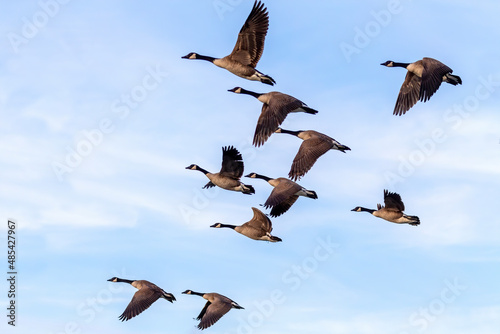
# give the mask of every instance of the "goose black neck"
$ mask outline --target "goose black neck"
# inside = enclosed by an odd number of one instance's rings
[[[374,213],[372,212],[377,211],[375,210],[362,207],[360,207],[360,209],[361,211],[365,212]]]
[[[209,56],[202,55],[198,54],[196,57],[196,59],[198,59],[212,62],[213,63],[216,58],[217,60],[217,58]]]
[[[197,170],[201,172],[206,175],[208,173],[210,173],[208,171],[198,166],[197,165],[196,170]]]
[[[405,63],[393,62],[393,67],[399,67],[408,68],[406,67],[410,65],[410,63]]]
[[[191,294],[196,295],[203,297],[204,293],[197,292],[193,291],[191,291]]]
[[[263,179],[264,180],[268,182],[273,179],[271,178],[263,175],[257,174],[255,174],[255,178]]]
[[[259,93],[258,93],[251,91],[241,88],[240,94],[245,94],[250,95],[256,98],[258,98],[263,94]]]
[[[117,278],[117,282],[122,282],[131,284],[135,281],[134,280],[130,280],[126,279]]]
[[[303,131],[294,131],[283,129],[281,128],[280,132],[283,133],[289,134],[292,135],[297,136]]]
[[[234,225],[226,224],[222,224],[221,222],[220,227],[223,228],[228,228],[235,229],[236,226]]]

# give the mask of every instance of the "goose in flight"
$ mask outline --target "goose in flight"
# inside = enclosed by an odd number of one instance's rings
[[[399,92],[393,114],[401,116],[406,113],[409,109],[415,105],[418,100],[425,102],[429,100],[438,89],[443,81],[453,85],[462,84],[462,80],[459,76],[451,74],[453,70],[438,60],[431,58],[425,57],[413,63],[401,63],[388,60],[380,65],[391,67],[402,67],[407,69],[407,74]]]
[[[281,238],[274,236],[270,234],[272,230],[272,225],[271,221],[263,212],[256,208],[252,206],[253,214],[254,212],[253,218],[249,221],[239,226],[219,223],[217,223],[211,226],[213,228],[230,228],[243,235],[251,239],[256,240],[261,240],[273,242],[280,242],[283,240]]]
[[[290,180],[282,177],[274,179],[255,173],[249,173],[246,177],[263,179],[273,186],[274,188],[264,204],[264,208],[272,208],[270,214],[271,217],[277,217],[288,211],[291,206],[295,203],[299,196],[309,197],[307,198],[317,199],[318,197],[315,191],[309,190]]]
[[[402,212],[406,209],[403,203],[399,194],[391,192],[384,190],[384,202],[385,206],[380,205],[382,204],[377,204],[377,210],[369,209],[362,207],[358,206],[350,211],[361,212],[368,212],[375,216],[397,224],[409,224],[415,226],[419,225],[420,223],[419,217],[407,215]]]
[[[207,300],[207,302],[198,316],[195,320],[201,320],[197,327],[201,330],[205,329],[211,326],[217,322],[221,317],[227,313],[233,308],[240,309],[244,309],[242,307],[232,300],[220,294],[216,293],[203,293],[195,292],[191,290],[187,290],[181,293],[186,294],[197,295]]]
[[[298,180],[310,170],[318,158],[330,150],[338,150],[344,153],[346,150],[350,150],[350,148],[341,144],[334,139],[322,133],[313,130],[301,131],[292,131],[279,128],[274,132],[279,133],[285,133],[296,136],[303,140],[303,141],[294,159],[288,176],[294,181]]]
[[[163,298],[167,300],[171,303],[177,299],[170,293],[168,293],[156,285],[146,280],[131,280],[114,277],[107,281],[114,282],[121,282],[128,283],[139,290],[134,295],[132,299],[124,311],[119,317],[119,320],[126,321],[138,315],[151,306],[154,302],[160,298]]]
[[[275,85],[275,80],[271,77],[262,73],[255,68],[263,53],[265,39],[269,25],[269,19],[267,9],[261,1],[255,1],[253,8],[240,31],[233,51],[228,55],[222,58],[218,58],[202,55],[192,52],[181,58],[186,59],[198,59],[208,61],[219,67],[223,68],[240,77],[250,80],[258,81],[270,85]]]
[[[300,112],[304,112],[310,114],[317,114],[318,111],[307,106],[306,104],[292,96],[278,92],[260,93],[249,91],[240,87],[236,87],[228,91],[238,94],[245,94],[253,96],[263,103],[262,109],[257,123],[253,140],[253,145],[258,147],[264,144],[267,140],[277,129],[283,122],[289,113]]]
[[[254,194],[255,192],[254,188],[250,185],[243,184],[240,180],[244,170],[244,166],[241,154],[237,149],[232,146],[227,146],[222,149],[223,153],[222,166],[220,172],[216,173],[211,173],[195,164],[192,164],[185,169],[197,170],[203,173],[210,181],[202,188],[204,189],[216,186],[228,190],[241,192],[244,194]]]

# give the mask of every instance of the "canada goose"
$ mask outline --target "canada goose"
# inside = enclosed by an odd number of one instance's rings
[[[251,178],[259,178],[264,180],[274,187],[274,188],[264,204],[264,208],[272,208],[270,213],[271,217],[278,217],[287,211],[295,202],[299,196],[303,196],[314,199],[318,198],[316,191],[308,190],[298,184],[286,178],[281,177],[274,179],[255,173],[251,173],[245,176]]]
[[[252,208],[254,215],[251,220],[239,226],[217,223],[210,227],[217,228],[230,228],[241,234],[246,236],[254,240],[261,240],[273,242],[279,242],[283,240],[278,237],[273,236],[269,233],[272,231],[272,225],[271,221],[263,212],[253,206]]]
[[[114,277],[107,281],[114,282],[121,282],[128,283],[138,289],[137,291],[123,313],[118,317],[122,321],[128,320],[138,315],[150,307],[152,303],[162,297],[172,303],[177,299],[170,293],[168,293],[154,284],[146,280],[131,280]]]
[[[303,176],[309,171],[320,156],[321,156],[331,149],[340,151],[344,153],[346,150],[350,150],[350,148],[341,144],[334,139],[326,135],[313,130],[301,131],[292,131],[279,128],[274,132],[279,133],[285,133],[293,135],[303,140],[298,152],[294,159],[288,176],[294,181],[301,178]]]
[[[258,93],[246,90],[240,87],[236,87],[228,91],[240,94],[245,94],[253,96],[263,103],[262,110],[257,123],[253,141],[253,145],[258,147],[264,144],[267,140],[275,131],[278,127],[285,119],[289,113],[296,112],[303,112],[311,114],[317,114],[318,111],[308,107],[305,103],[289,95],[278,92]]]
[[[375,216],[386,220],[394,223],[403,224],[407,223],[411,225],[416,226],[420,224],[420,219],[416,216],[412,216],[404,214],[403,212],[405,208],[403,203],[399,194],[389,192],[388,190],[384,190],[384,201],[385,207],[380,204],[377,204],[377,210],[374,210],[361,207],[357,207],[350,211],[363,212],[368,212]]]
[[[202,189],[218,186],[223,189],[242,192],[244,194],[254,194],[255,192],[254,188],[250,185],[246,185],[241,182],[240,179],[243,173],[244,167],[241,155],[237,149],[232,146],[222,147],[223,155],[222,166],[219,173],[211,173],[195,164],[190,165],[185,169],[197,170],[202,172],[207,176],[210,181]]]
[[[223,68],[240,77],[250,80],[259,81],[266,84],[274,85],[275,80],[269,76],[262,73],[255,69],[255,68],[263,53],[265,38],[268,30],[269,20],[267,10],[262,2],[256,0],[251,12],[245,22],[239,33],[234,49],[228,56],[221,58],[216,58],[202,55],[192,52],[181,58],[188,59],[199,59],[209,61],[219,67]]]
[[[413,63],[401,63],[390,61],[386,61],[380,65],[390,67],[402,67],[408,70],[404,81],[401,87],[396,103],[393,114],[400,116],[404,114],[419,100],[425,102],[438,90],[442,82],[446,82],[453,85],[462,84],[461,78],[456,75],[452,75],[452,69],[439,61],[432,58],[425,57]]]
[[[187,290],[181,293],[184,294],[188,294],[197,295],[202,297],[208,301],[196,319],[197,320],[201,320],[197,327],[201,330],[205,329],[211,326],[216,323],[219,319],[233,308],[240,309],[245,309],[232,300],[224,296],[217,293],[203,293],[195,292],[191,290]]]

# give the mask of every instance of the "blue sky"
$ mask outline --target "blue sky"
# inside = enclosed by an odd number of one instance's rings
[[[196,333],[196,317],[205,303],[200,297],[181,295],[181,291],[220,292],[246,308],[231,311],[206,332],[219,333],[333,333],[338,334],[497,333],[500,320],[499,288],[500,230],[497,213],[500,184],[500,119],[499,112],[500,71],[494,66],[500,57],[498,16],[500,5],[489,1],[441,1],[304,2],[267,0],[270,22],[264,53],[256,68],[278,81],[274,88],[237,77],[206,62],[185,61],[180,57],[192,51],[222,57],[232,50],[238,32],[252,7],[253,0],[167,1],[42,1],[4,2],[0,22],[0,186],[1,247],[6,255],[7,218],[15,218],[18,226],[18,328],[9,327],[4,315],[0,327],[10,333]],[[274,90],[293,95],[319,111],[318,115],[293,114],[284,121],[283,128],[322,131],[351,148],[352,152],[328,152],[299,183],[318,192],[318,200],[302,198],[283,216],[273,219],[274,234],[284,240],[276,244],[254,241],[228,230],[209,229],[213,223],[242,224],[252,217],[251,207],[263,204],[272,188],[262,180],[243,180],[257,189],[253,197],[227,191],[200,189],[207,181],[202,174],[183,169],[193,162],[213,172],[220,168],[222,146],[233,145],[243,153],[246,173],[255,172],[273,177],[286,176],[301,141],[294,137],[276,134],[260,149],[250,146],[261,105],[256,99],[226,92],[236,86],[259,92]],[[387,60],[411,62],[426,56],[441,60],[463,79],[463,86],[443,85],[429,102],[417,104],[401,118],[391,115],[406,70],[378,65]],[[160,300],[139,316],[123,324],[118,319],[135,291],[132,286],[106,282],[111,276],[150,280],[177,297],[175,304]],[[366,214],[349,211],[357,205],[373,208],[383,200],[383,188],[400,193],[408,214],[420,216],[419,227],[392,224]],[[7,283],[2,280],[0,304],[5,311]]]

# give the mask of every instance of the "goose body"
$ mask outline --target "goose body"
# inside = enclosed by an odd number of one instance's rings
[[[198,59],[212,62],[216,66],[223,68],[238,76],[250,80],[257,81],[274,86],[275,80],[271,77],[262,73],[255,68],[263,53],[265,39],[269,25],[269,19],[267,9],[261,1],[255,1],[254,5],[251,12],[245,22],[239,33],[236,44],[231,54],[222,58],[218,58],[202,55],[192,52],[181,58],[188,59]]]
[[[253,96],[263,103],[262,109],[257,124],[253,140],[253,145],[258,147],[264,144],[267,140],[278,128],[283,122],[289,113],[300,112],[304,112],[310,114],[316,114],[318,111],[308,107],[305,103],[289,95],[274,91],[267,93],[258,93],[247,90],[240,87],[236,87],[228,91],[230,91],[238,94],[244,94]]]
[[[160,298],[163,298],[171,302],[171,303],[177,299],[170,293],[168,293],[156,285],[146,280],[131,280],[114,277],[107,281],[114,282],[121,282],[128,283],[139,290],[134,295],[132,299],[124,311],[118,318],[122,321],[126,321],[138,315],[151,306],[154,302]]]
[[[231,225],[227,224],[217,223],[210,227],[217,228],[230,228],[243,235],[251,239],[256,240],[260,240],[272,242],[279,242],[283,240],[270,234],[272,230],[272,225],[271,221],[263,212],[253,206],[252,208],[254,215],[251,220],[239,226]]]
[[[195,292],[191,290],[187,290],[181,293],[186,294],[197,295],[207,300],[207,302],[202,310],[196,319],[201,321],[200,322],[197,327],[202,330],[207,328],[211,326],[217,322],[221,317],[227,313],[233,308],[240,309],[244,309],[242,307],[232,300],[227,297],[217,293],[203,293]]]
[[[244,170],[244,166],[242,157],[238,150],[232,146],[228,146],[222,148],[223,156],[221,170],[217,173],[211,173],[195,164],[190,165],[185,169],[197,170],[205,174],[210,181],[202,188],[210,188],[216,186],[228,190],[241,192],[245,194],[254,194],[255,192],[254,188],[250,185],[243,184],[240,180]]]
[[[330,150],[338,150],[344,153],[346,150],[350,150],[350,148],[341,144],[334,139],[322,133],[313,130],[299,131],[292,131],[279,128],[274,132],[281,133],[285,133],[293,135],[303,140],[303,141],[294,159],[288,176],[294,181],[299,179],[307,173],[312,167],[318,158]]]
[[[255,173],[249,173],[246,177],[263,179],[273,186],[274,188],[264,204],[264,208],[272,208],[270,213],[271,217],[277,217],[288,211],[291,206],[295,203],[299,196],[309,197],[307,198],[317,199],[318,197],[315,191],[308,190],[293,181],[282,177],[274,179]]]
[[[390,192],[388,190],[384,190],[384,202],[385,206],[380,205],[382,204],[377,204],[377,210],[369,209],[362,207],[357,207],[350,211],[361,212],[368,212],[375,216],[394,223],[401,224],[409,224],[415,226],[419,225],[420,223],[419,217],[407,215],[402,212],[406,209],[403,203],[399,194]]]
[[[462,84],[462,80],[459,76],[451,74],[453,70],[438,60],[431,58],[426,57],[413,63],[400,63],[392,61],[386,61],[380,65],[390,67],[402,67],[407,69],[407,73],[399,93],[393,113],[395,115],[404,115],[409,109],[415,105],[418,100],[425,102],[429,100],[434,93],[438,90],[442,82],[446,82],[453,85]]]

